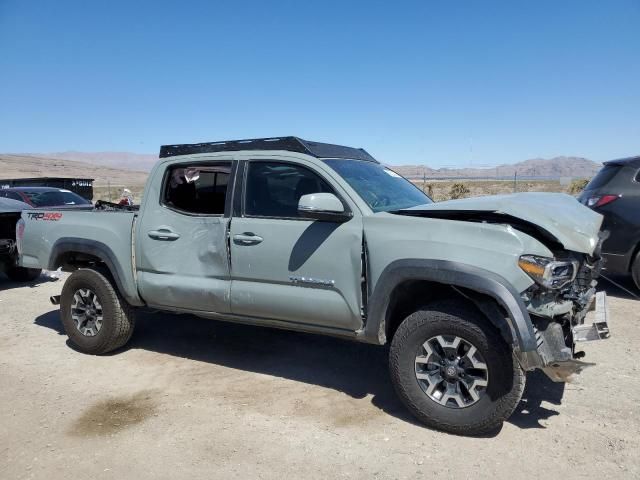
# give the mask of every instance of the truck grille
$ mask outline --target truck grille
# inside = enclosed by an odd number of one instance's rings
[[[592,282],[598,278],[602,267],[603,259],[597,259],[591,263],[587,260],[581,261],[575,280],[575,288],[579,291],[585,291],[592,287]]]
[[[604,241],[609,236],[609,232],[605,230],[599,233],[599,240],[592,257],[590,257],[585,255],[581,261],[574,284],[575,288],[578,292],[583,292],[595,286],[596,285],[591,283],[599,277],[604,261],[601,256],[601,248]]]

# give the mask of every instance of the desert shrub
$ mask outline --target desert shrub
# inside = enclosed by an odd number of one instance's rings
[[[571,182],[568,188],[568,193],[572,195],[576,195],[583,191],[585,187],[586,187],[589,181],[590,180],[586,179],[582,178],[583,179],[576,179]]]
[[[430,198],[433,198],[433,185],[431,184],[425,184],[423,183],[422,191],[427,194]]]
[[[469,188],[465,184],[461,183],[454,183],[451,187],[449,194],[451,199],[458,199],[466,197],[470,192]]]

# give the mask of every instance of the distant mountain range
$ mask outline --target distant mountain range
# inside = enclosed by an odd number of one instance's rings
[[[96,185],[114,185],[123,186],[144,184],[149,172],[135,171],[137,164],[131,164],[131,169],[118,168],[92,163],[23,154],[0,154],[0,179],[22,178],[29,177],[60,177],[93,178]]]
[[[89,152],[68,151],[61,152],[38,154],[25,154],[49,158],[79,161],[107,167],[141,171],[150,171],[152,167],[158,160],[158,154],[140,154],[128,152]]]
[[[391,166],[391,168],[407,178],[416,179],[426,177],[426,179],[459,177],[468,178],[507,177],[512,178],[517,173],[517,177],[535,177],[552,179],[565,177],[582,178],[590,178],[596,174],[602,165],[586,158],[561,156],[548,159],[535,158],[512,164],[504,164],[492,167],[475,168],[471,167],[459,168],[443,168],[433,169],[423,165]]]
[[[108,183],[123,185],[143,184],[149,171],[158,158],[156,154],[139,154],[128,152],[82,152],[71,151],[40,154],[0,154],[0,178],[8,178],[38,176],[78,176],[96,178],[96,184],[106,185]],[[559,156],[549,159],[531,159],[512,164],[504,164],[493,167],[431,168],[425,165],[413,165],[391,166],[397,172],[410,179],[481,178],[511,178],[517,173],[518,177],[534,177],[552,179],[565,177],[582,178],[590,178],[601,168],[600,164],[584,158]]]

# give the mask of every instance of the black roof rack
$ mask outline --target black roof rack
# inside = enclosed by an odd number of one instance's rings
[[[293,136],[288,137],[266,138],[228,141],[191,144],[167,145],[161,146],[159,158],[202,153],[254,150],[282,150],[303,153],[319,158],[338,158],[362,160],[378,163],[370,154],[363,149],[304,140]]]

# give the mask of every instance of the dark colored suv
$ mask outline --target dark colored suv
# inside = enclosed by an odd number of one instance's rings
[[[604,216],[603,229],[609,230],[610,236],[604,243],[602,249],[603,255],[606,259],[605,268],[607,272],[616,273],[632,274],[636,286],[640,289],[640,155],[606,162],[601,170],[589,183],[579,198],[581,202]]]

